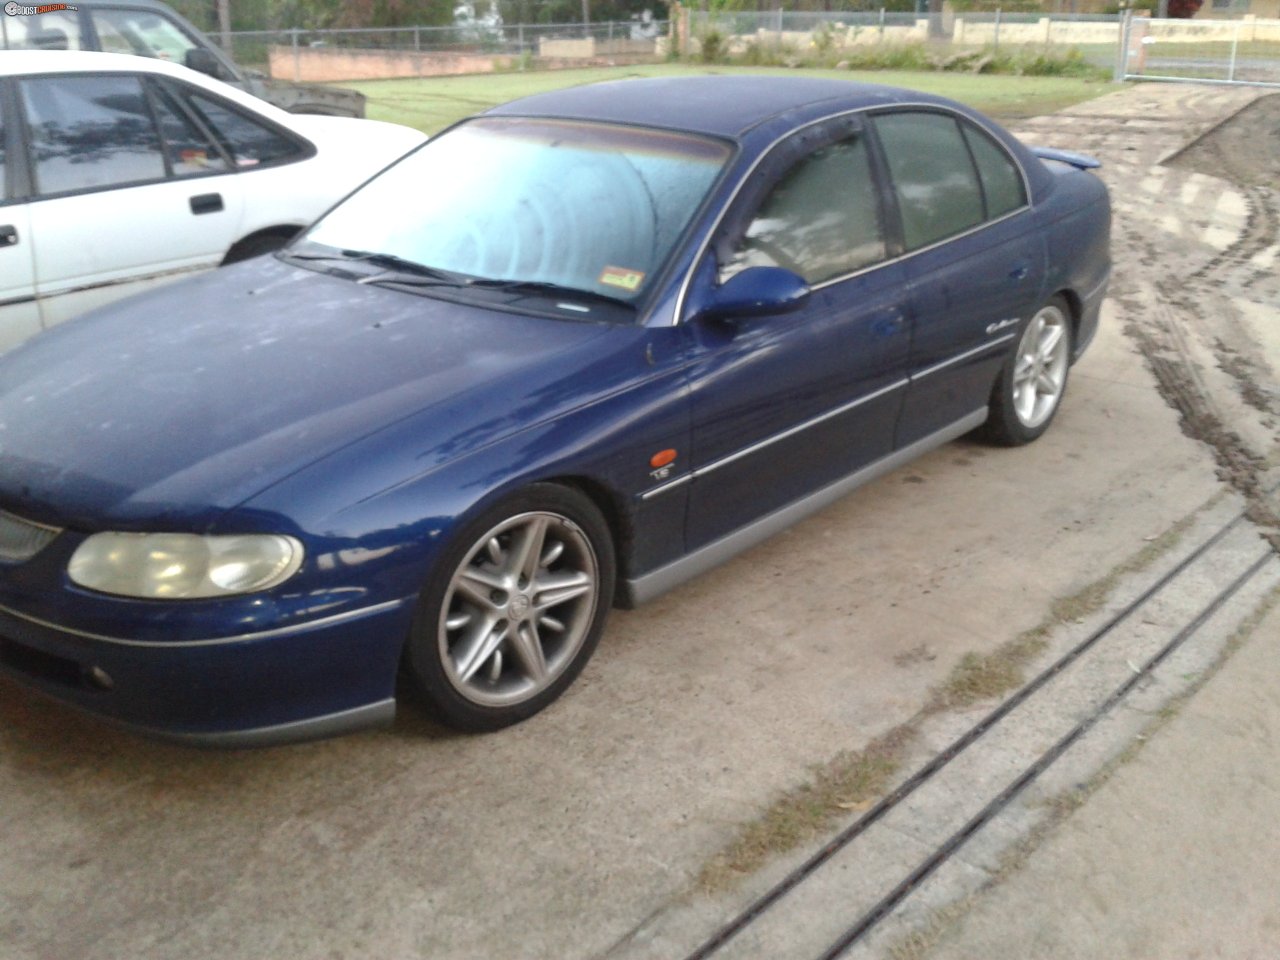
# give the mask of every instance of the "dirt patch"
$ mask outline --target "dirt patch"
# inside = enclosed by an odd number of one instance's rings
[[[1196,140],[1168,161],[1168,165],[1226,179],[1243,186],[1274,187],[1280,180],[1280,93],[1261,98],[1243,109],[1232,118]]]

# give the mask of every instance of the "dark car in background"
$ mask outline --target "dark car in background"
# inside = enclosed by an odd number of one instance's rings
[[[0,669],[29,685],[134,729],[205,744],[267,743],[333,734],[393,716],[398,676],[448,725],[486,731],[528,718],[562,694],[593,653],[610,606],[638,604],[717,564],[910,459],[976,429],[1009,446],[1035,441],[1050,425],[1065,393],[1069,367],[1093,339],[1110,271],[1110,201],[1088,158],[1031,151],[987,118],[948,100],[892,88],[801,78],[707,77],[601,83],[530,97],[457,124],[359,188],[283,251],[120,303],[52,330],[0,358]],[[651,642],[681,647],[677,625]]]
[[[197,70],[247,92],[292,113],[361,117],[365,116],[365,96],[357,91],[321,85],[291,83],[242,68],[196,27],[166,5],[155,0],[80,0],[62,9],[0,17],[0,49],[83,50],[137,55],[162,59]]]

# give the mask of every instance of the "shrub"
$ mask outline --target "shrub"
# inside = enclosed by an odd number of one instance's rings
[[[728,45],[726,37],[719,30],[712,28],[705,31],[700,38],[700,59],[707,63],[717,63],[726,58],[728,51]]]

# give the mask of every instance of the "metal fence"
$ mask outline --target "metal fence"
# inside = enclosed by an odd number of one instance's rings
[[[1202,82],[1257,85],[1280,88],[1280,19],[1268,20],[1254,18],[1233,20],[1160,20],[1129,16],[1124,25],[1118,72],[1123,78],[1177,82]]]
[[[828,61],[847,55],[856,63],[856,52],[867,47],[930,44],[931,62],[942,62],[949,53],[975,49],[1065,53],[1071,50],[1093,65],[1113,70],[1116,79],[1194,80],[1272,85],[1280,83],[1280,21],[1252,17],[1233,20],[1157,19],[1128,15],[982,12],[924,15],[870,9],[829,13],[780,11],[717,13],[691,13],[685,52],[697,53],[713,40],[720,55],[746,58],[765,49],[788,51],[801,59],[825,56]]]
[[[776,11],[718,14],[691,14],[685,52],[699,53],[709,38],[725,56],[752,58],[765,51],[790,53],[802,59],[824,58],[830,62],[847,57],[856,65],[860,54],[871,48],[907,48],[928,44],[930,62],[946,59],[947,54],[978,50],[1000,53],[1001,49],[1075,51],[1094,66],[1111,71],[1115,66],[1122,33],[1122,18],[1112,14],[1051,14],[1002,11],[930,14],[878,10],[833,13]]]
[[[576,46],[563,47],[572,56],[583,58],[654,55],[658,39],[666,36],[669,27],[665,21],[639,20],[588,23],[534,24],[509,25],[478,20],[466,25],[339,29],[237,31],[226,35],[232,58],[241,65],[287,77],[289,61],[299,61],[306,51],[487,55],[512,58],[556,56],[556,45],[562,41],[578,41]],[[223,35],[214,34],[215,41]]]

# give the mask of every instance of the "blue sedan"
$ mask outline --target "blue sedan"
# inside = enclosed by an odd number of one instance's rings
[[[1053,421],[1072,366],[1093,337],[1110,271],[1108,197],[1086,156],[1027,148],[985,117],[948,100],[891,88],[812,79],[710,77],[613,82],[533,96],[460,123],[359,188],[285,250],[104,308],[0,357],[0,670],[25,684],[140,732],[203,744],[250,745],[331,735],[392,718],[398,685],[451,727],[480,732],[527,719],[559,697],[589,661],[612,605],[636,605],[694,576],[912,458],[975,429],[1008,446],[1034,441]]]

